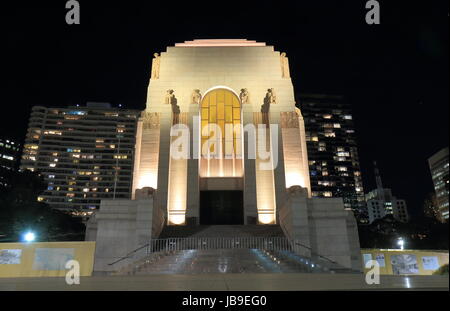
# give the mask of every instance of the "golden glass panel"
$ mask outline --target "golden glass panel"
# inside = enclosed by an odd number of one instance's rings
[[[216,97],[217,95],[217,102],[225,102],[225,94],[224,90],[220,89],[218,89],[216,95],[217,93]]]
[[[205,96],[202,101],[202,107],[206,107],[205,108],[209,107],[209,104],[210,94],[209,94]]]
[[[241,155],[242,153],[242,143],[240,139],[235,139],[234,143],[236,144],[234,146],[235,152],[236,155]]]
[[[225,109],[225,121],[228,123],[232,123],[232,107],[230,106],[226,106]]]
[[[209,97],[209,105],[208,107],[212,106],[216,106],[216,95],[215,93],[211,93]]]
[[[241,136],[241,132],[242,132],[241,130],[240,121],[236,120],[234,122],[234,137],[236,138],[240,138]]]
[[[209,124],[207,120],[202,120],[201,123],[201,132],[203,137],[209,137],[210,134],[208,132],[208,124]],[[205,133],[206,131],[206,135]]]
[[[235,97],[233,95],[232,99],[232,103],[233,107],[238,108],[240,108],[240,104],[239,100]]]
[[[228,141],[232,141],[234,137],[233,134],[233,124],[228,123],[226,124],[225,125],[225,140]]]
[[[201,111],[201,119],[204,120],[208,120],[209,109],[207,108],[202,108]]]
[[[209,122],[214,123],[216,123],[217,119],[217,113],[216,115],[217,109],[216,109],[217,107],[216,106],[212,106],[208,109],[210,109]]]
[[[232,105],[233,101],[234,94],[233,94],[230,92],[226,92],[225,95],[225,102],[227,103],[231,103]]]
[[[232,155],[233,153],[233,141],[226,141],[225,144],[225,155]]]
[[[233,108],[233,119],[236,120],[240,120],[240,108]]]
[[[202,156],[204,160],[200,161],[200,175],[206,177],[217,177],[221,176],[225,177],[238,176],[242,176],[242,161],[233,159],[238,155],[241,157],[241,115],[239,98],[231,91],[223,89],[217,89],[207,94],[202,101],[201,110],[202,142]],[[203,147],[209,150],[210,156],[208,160],[208,151],[203,155]],[[215,142],[211,142],[210,139],[215,134]],[[205,125],[207,130],[203,132]]]
[[[225,121],[223,120],[219,120],[218,123],[218,125],[220,128],[222,135],[225,133]]]
[[[225,115],[225,110],[224,103],[218,103],[217,108],[217,119],[222,120],[226,117],[224,117]]]

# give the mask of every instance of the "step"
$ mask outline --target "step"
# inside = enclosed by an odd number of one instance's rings
[[[176,252],[170,255],[157,257],[160,258],[155,262],[140,265],[138,269],[133,269],[128,273],[137,275],[160,274],[191,274],[214,273],[306,273],[310,272],[319,273],[325,272],[317,269],[311,269],[309,265],[295,260],[288,254],[279,254],[257,249],[211,249],[209,250],[185,250]]]
[[[213,225],[209,226],[205,225],[200,225],[196,226],[165,226],[162,231],[159,238],[161,239],[166,238],[200,237],[273,237],[284,237],[284,233],[279,225]]]

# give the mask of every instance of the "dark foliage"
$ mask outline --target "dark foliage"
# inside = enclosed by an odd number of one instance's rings
[[[23,234],[28,231],[33,231],[37,237],[37,241],[58,241],[83,240],[85,228],[80,219],[76,219],[65,213],[57,210],[52,209],[46,204],[37,201],[37,197],[45,188],[45,184],[42,179],[38,174],[27,171],[14,173],[10,177],[10,188],[4,189],[0,192],[0,241],[9,242],[20,241]]]
[[[390,214],[382,219],[377,220],[369,225],[359,225],[359,231],[360,243],[362,248],[388,248],[392,249],[398,248],[397,241],[401,236],[405,241],[405,249],[434,249],[436,250],[448,249],[449,243],[448,234],[449,236],[448,224],[438,222],[437,220],[427,217],[420,217],[413,219],[408,223],[403,223],[396,220]]]

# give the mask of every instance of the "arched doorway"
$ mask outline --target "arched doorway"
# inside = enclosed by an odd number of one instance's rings
[[[200,110],[200,146],[199,175],[202,185],[208,185],[200,188],[200,224],[243,224],[243,189],[239,188],[239,180],[243,180],[244,170],[243,162],[242,127],[242,112],[240,99],[232,90],[224,87],[217,87],[207,92],[202,99]]]

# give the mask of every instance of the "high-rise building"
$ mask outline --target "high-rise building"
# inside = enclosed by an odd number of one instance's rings
[[[399,199],[392,195],[392,190],[388,188],[384,188],[382,184],[381,177],[376,162],[375,165],[375,172],[376,182],[377,188],[369,192],[366,196],[367,206],[368,210],[369,222],[371,223],[377,219],[381,219],[387,215],[392,215],[397,220],[403,222],[408,222],[409,218],[407,207],[405,200]]]
[[[437,200],[438,214],[438,218],[442,221],[448,221],[449,217],[449,148],[447,147],[438,152],[428,159],[428,161],[434,185]]]
[[[48,108],[37,106],[32,108],[21,164],[21,168],[40,172],[48,185],[46,190],[37,200],[46,202],[52,207],[69,211],[75,216],[87,216],[99,207],[101,198],[131,198],[131,193],[134,151],[137,120],[140,112],[136,110],[113,108],[108,103],[89,103],[84,107]]]
[[[9,183],[9,177],[10,173],[18,168],[18,161],[20,153],[20,144],[17,142],[10,139],[6,139],[0,138],[0,188],[8,187]]]
[[[366,218],[366,211],[361,173],[351,107],[341,96],[315,95],[301,94],[300,99],[300,106],[305,122],[305,126],[312,195],[314,197],[342,197],[344,201],[344,206],[353,210],[359,221],[364,222]]]

